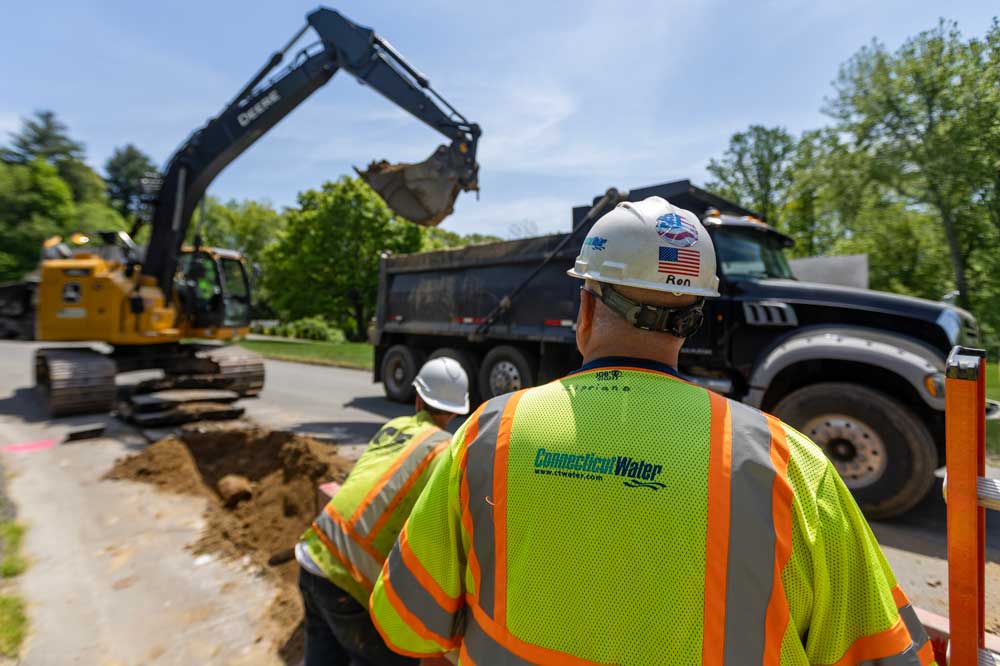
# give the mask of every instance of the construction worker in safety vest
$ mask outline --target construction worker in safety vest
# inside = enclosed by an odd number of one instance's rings
[[[897,666],[933,663],[932,648],[858,507],[827,458],[814,443],[773,417],[683,380],[676,371],[679,349],[701,323],[704,298],[718,296],[715,254],[711,238],[696,216],[656,196],[634,203],[622,203],[595,222],[569,275],[583,280],[576,335],[582,368],[552,383],[493,398],[481,406],[457,432],[388,557],[371,599],[372,618],[387,644],[399,653],[418,656],[458,650],[461,664],[725,664],[876,664]]]
[[[456,415],[469,413],[468,378],[458,361],[443,357],[427,361],[414,379],[416,414],[391,420],[375,435],[341,487],[296,546],[295,553],[301,569],[299,585],[303,600],[306,632],[305,666],[348,664],[354,666],[415,664],[419,662],[388,650],[374,627],[368,613],[369,597],[375,580],[411,509],[452,437],[444,428]]]

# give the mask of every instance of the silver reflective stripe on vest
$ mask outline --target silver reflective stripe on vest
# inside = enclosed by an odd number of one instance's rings
[[[858,666],[920,666],[920,659],[915,647],[912,645],[903,652],[892,656],[858,662]]]
[[[400,545],[398,540],[389,554],[387,567],[390,577],[389,581],[393,589],[407,609],[417,616],[428,630],[450,642],[457,633],[459,616],[443,609],[431,595],[419,582],[406,565],[400,553]]]
[[[488,666],[502,665],[507,666],[532,666],[533,662],[522,659],[492,639],[478,624],[471,615],[463,639],[465,649],[471,659],[477,664]]]
[[[413,449],[393,476],[385,482],[377,494],[363,511],[353,527],[361,537],[368,537],[371,530],[409,478],[424,461],[437,445],[450,439],[451,435],[444,431],[438,430],[428,436]],[[417,437],[427,435],[422,432]]]
[[[929,638],[912,605],[907,604],[898,611],[908,631],[914,646],[919,651],[929,639]]]
[[[765,637],[765,617],[772,589],[776,540],[772,509],[773,484],[777,474],[770,457],[771,438],[765,415],[739,402],[729,400],[732,421],[731,492],[730,522],[727,569],[724,662],[727,666],[739,664],[762,663]]]
[[[323,511],[315,521],[316,525],[330,542],[334,545],[368,581],[358,581],[371,588],[381,572],[381,562],[376,561],[347,534]]]
[[[473,547],[480,569],[480,588],[477,592],[480,607],[494,620],[495,588],[495,568],[496,564],[493,507],[492,503],[494,462],[500,423],[504,409],[511,394],[507,394],[490,400],[479,415],[477,437],[466,445],[466,481],[469,491],[469,507],[473,528]]]

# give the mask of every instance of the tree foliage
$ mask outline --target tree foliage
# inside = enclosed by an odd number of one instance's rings
[[[791,183],[792,161],[796,146],[794,138],[784,129],[778,127],[770,128],[753,124],[747,131],[734,134],[724,155],[718,160],[712,159],[706,169],[718,180],[709,184],[710,188],[739,202],[769,220],[775,218]]]
[[[456,248],[501,241],[501,237],[483,234],[471,234],[463,235],[436,227],[422,228],[423,236],[420,251],[427,251]]]
[[[39,259],[42,241],[47,237],[61,232],[70,226],[74,219],[75,210],[70,189],[59,177],[56,167],[39,158],[26,163],[0,163],[0,237],[4,238],[0,249],[0,281],[19,279],[22,275],[35,267]]]
[[[11,145],[0,150],[0,237],[4,238],[0,251],[0,280],[18,279],[37,265],[42,242],[48,237],[56,235],[66,236],[74,231],[89,233],[104,229],[124,229],[125,223],[121,216],[108,205],[104,182],[84,161],[83,145],[69,137],[65,126],[49,111],[40,111],[33,118],[25,119],[21,131],[11,134]]]
[[[54,164],[69,160],[82,161],[84,156],[84,145],[69,138],[67,126],[56,118],[55,113],[49,110],[36,111],[32,118],[23,119],[21,130],[10,134],[11,145],[0,152],[0,157],[4,162],[27,163],[39,158]]]
[[[338,181],[324,183],[320,190],[308,190],[299,194],[298,206],[287,211],[286,228],[277,241],[265,250],[264,282],[270,303],[284,319],[296,319],[321,313],[352,333],[351,337],[359,341],[365,337],[368,321],[373,316],[378,280],[379,257],[384,252],[402,253],[418,251],[422,243],[421,228],[397,218],[380,198],[361,179],[343,177]]]
[[[189,229],[188,243],[193,242],[196,230],[200,231],[203,243],[209,246],[236,250],[242,253],[250,264],[260,263],[264,249],[278,238],[284,227],[285,219],[270,203],[251,200],[231,200],[224,203],[213,197],[208,197],[205,208],[205,221],[201,222],[201,209],[196,210],[193,222]]]
[[[107,192],[111,203],[120,214],[128,218],[133,218],[138,215],[142,207],[142,180],[149,175],[157,173],[157,168],[150,157],[130,143],[115,149],[104,165]]]
[[[721,193],[763,213],[766,205],[774,205],[768,219],[797,240],[796,255],[863,252],[869,255],[873,288],[937,299],[952,289],[960,290],[960,302],[975,313],[988,334],[1000,330],[1000,207],[1000,29],[996,20],[982,39],[963,37],[954,24],[942,21],[933,29],[917,34],[893,52],[876,41],[858,51],[840,70],[826,110],[833,124],[801,135],[787,154],[789,134],[782,129],[755,126],[734,136],[724,157],[709,164]],[[776,166],[768,171],[761,164],[774,157]]]

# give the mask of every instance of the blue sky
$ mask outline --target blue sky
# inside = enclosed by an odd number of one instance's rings
[[[967,35],[983,35],[997,9],[983,0],[949,2],[845,0],[765,0],[754,2],[448,2],[433,0],[352,2],[329,5],[387,38],[456,107],[484,128],[480,149],[482,198],[463,194],[446,229],[509,236],[514,225],[543,232],[568,229],[571,206],[585,203],[611,185],[627,189],[680,178],[705,183],[707,160],[722,153],[730,135],[752,123],[782,125],[796,132],[826,123],[821,109],[839,65],[875,36],[894,49],[908,36],[935,25],[939,16],[956,20]],[[161,164],[189,133],[221,109],[249,78],[302,24],[313,2],[182,1],[34,2],[4,2],[0,48],[0,136],[13,129],[35,109],[52,108],[86,146],[89,163],[100,167],[116,146],[132,141]],[[379,158],[409,162],[425,158],[443,138],[345,74],[339,74],[221,174],[209,191],[220,198],[264,198],[279,206],[294,204],[296,193]]]

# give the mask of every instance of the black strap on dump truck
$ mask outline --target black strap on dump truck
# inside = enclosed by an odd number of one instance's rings
[[[611,187],[591,208],[578,224],[574,227],[531,273],[523,280],[508,294],[504,296],[473,333],[468,336],[469,342],[479,342],[483,340],[485,335],[498,318],[509,310],[514,300],[523,290],[563,249],[577,234],[580,229],[587,228],[589,223],[601,212],[616,205],[627,197],[627,193],[622,193]]]

